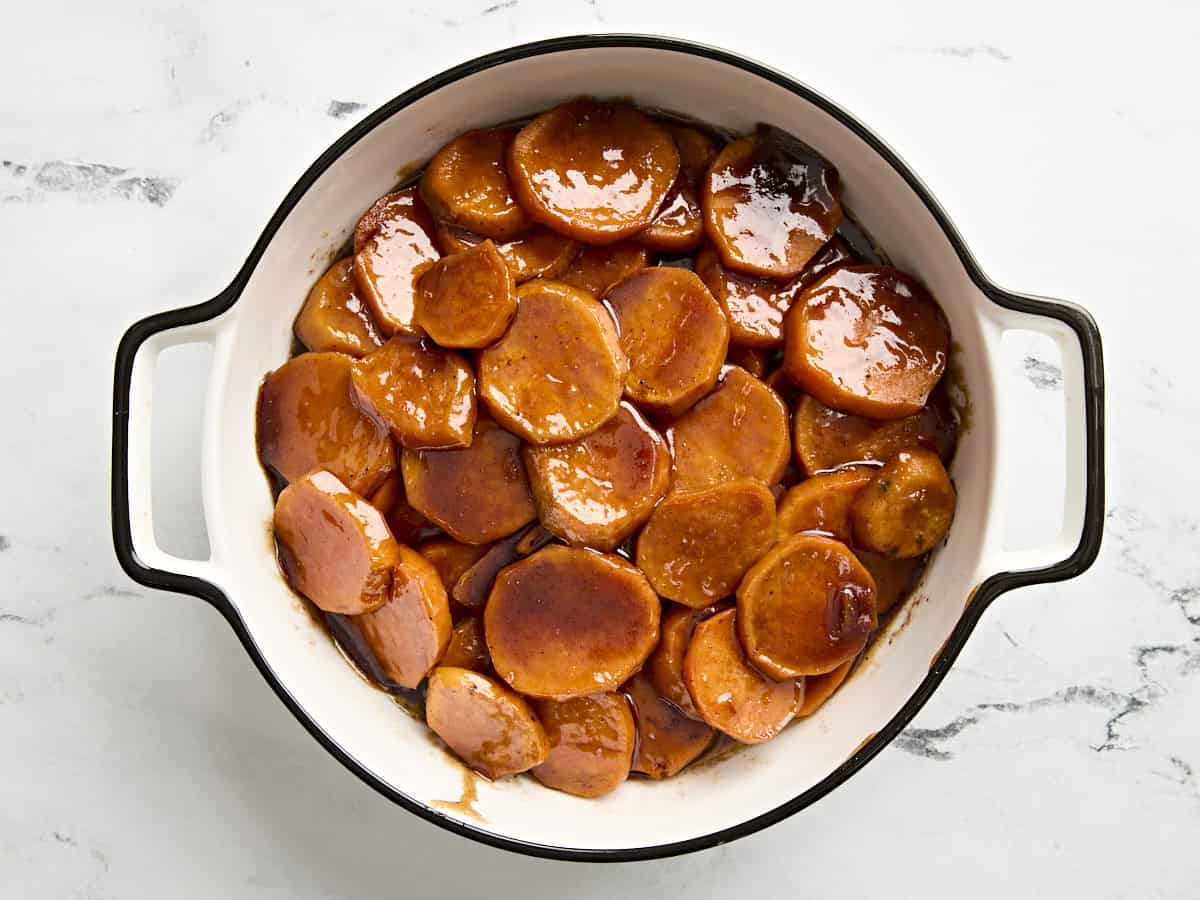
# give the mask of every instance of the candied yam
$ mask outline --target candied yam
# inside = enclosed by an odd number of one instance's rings
[[[811,531],[822,532],[846,544],[852,543],[851,508],[859,493],[874,477],[874,469],[867,467],[853,467],[806,479],[789,490],[779,505],[777,518],[780,535]]]
[[[664,609],[661,621],[659,643],[648,660],[644,672],[657,692],[690,718],[699,719],[699,715],[694,706],[683,679],[683,664],[687,648],[696,624],[718,611],[716,607],[707,607],[696,609],[668,602]]]
[[[480,419],[475,425],[473,438],[469,447],[447,450],[404,450],[401,465],[407,496],[414,507],[454,538],[469,545],[487,543],[513,533],[537,516],[520,453],[521,441],[488,419]]]
[[[619,557],[582,549],[551,545],[504,569],[497,577],[483,614],[485,635],[496,672],[513,688],[528,696],[563,699],[614,689],[641,667],[658,640],[660,602],[641,572]]]
[[[843,663],[830,672],[803,677],[804,689],[796,708],[796,718],[807,717],[816,712],[837,690],[845,680],[856,661],[857,657]]]
[[[637,726],[638,740],[632,769],[656,780],[673,777],[708,750],[717,738],[717,732],[704,723],[687,717],[679,708],[662,697],[644,674],[637,674],[622,687],[632,706]]]
[[[337,352],[356,357],[366,355],[382,345],[383,340],[369,310],[360,295],[352,273],[353,259],[347,258],[337,261],[324,273],[311,290],[294,323],[294,335],[308,350],[316,352]]]
[[[447,592],[452,593],[460,577],[474,565],[488,550],[487,545],[475,545],[462,543],[451,538],[437,537],[423,542],[416,547],[417,551],[431,563],[437,571]]]
[[[668,194],[661,209],[648,227],[636,234],[634,241],[660,252],[681,254],[691,252],[702,243],[704,236],[703,217],[696,188],[685,182],[681,174]]]
[[[855,555],[875,580],[877,589],[876,600],[877,615],[881,617],[890,612],[896,604],[909,594],[924,566],[925,557],[903,558],[891,558],[865,550],[856,548]]]
[[[549,745],[544,730],[525,699],[493,678],[464,668],[439,666],[429,676],[425,707],[426,723],[467,766],[492,779],[526,771],[544,762],[549,752]]]
[[[671,461],[666,442],[629,403],[622,403],[617,414],[592,434],[565,444],[526,447],[523,454],[542,525],[569,543],[611,551],[643,523],[669,487]]]
[[[478,354],[479,396],[502,425],[532,444],[568,442],[597,430],[617,412],[628,364],[620,345],[613,320],[603,306],[583,292],[558,282],[535,281],[520,286],[518,311],[504,337]]]
[[[483,633],[481,620],[476,616],[466,616],[454,625],[447,646],[439,664],[445,666],[451,666],[485,673],[490,667],[491,663]]]
[[[864,548],[891,558],[911,558],[921,556],[942,541],[950,527],[956,506],[956,492],[940,459],[929,450],[914,449],[901,452],[875,472],[872,480],[857,497],[851,514],[856,542]]]
[[[726,356],[726,364],[740,367],[757,379],[762,380],[766,374],[768,363],[767,351],[757,348],[731,345]]]
[[[482,348],[496,341],[504,333],[516,311],[516,287],[511,273],[504,259],[491,240],[487,240],[471,249],[444,257],[430,267],[417,281],[416,318],[422,329],[440,346],[454,348]]]
[[[596,299],[601,299],[618,283],[640,270],[651,266],[654,260],[651,251],[633,241],[625,241],[614,244],[601,246],[584,246],[557,277],[559,281],[586,292]]]
[[[795,680],[774,681],[752,667],[744,654],[735,630],[736,609],[729,609],[696,624],[684,661],[684,678],[696,709],[707,724],[740,742],[751,744],[766,741],[778,734],[794,718],[797,695],[802,689]]]
[[[383,515],[394,537],[402,544],[413,544],[432,527],[427,519],[407,502],[401,475],[398,471],[390,474],[370,496],[370,501]]]
[[[453,586],[452,595],[456,602],[468,609],[480,610],[484,607],[498,572],[524,554],[517,548],[523,545],[533,532],[541,531],[537,527],[531,526],[494,543],[469,567],[462,573]]]
[[[711,134],[697,127],[668,121],[663,123],[672,136],[680,156],[680,176],[693,185],[699,185],[704,178],[710,165],[720,151],[717,142]]]
[[[316,470],[294,481],[280,493],[274,512],[273,523],[280,564],[289,584],[325,612],[356,615],[379,608],[387,601],[392,584],[392,570],[400,560],[402,547],[395,540],[378,510],[328,471]]]
[[[639,535],[636,546],[636,560],[649,582],[661,596],[695,608],[705,607],[732,593],[746,571],[771,547],[775,539],[775,500],[770,490],[758,481],[744,478],[700,490],[670,494],[658,505]]]
[[[511,241],[497,243],[496,246],[517,284],[539,277],[555,278],[567,268],[579,252],[578,243],[543,226],[537,225],[521,237]],[[439,224],[437,228],[438,243],[444,254],[463,252],[482,243],[484,237],[454,226]]]
[[[351,377],[355,402],[372,417],[387,426],[395,439],[406,449],[451,448],[469,445],[476,417],[475,380],[469,363],[463,356],[434,346],[424,339],[401,335],[392,338],[380,349],[355,363]]]
[[[613,242],[638,232],[651,223],[678,174],[681,158],[669,131],[630,105],[581,100],[562,104],[534,118],[515,137],[509,147],[508,170],[514,195],[534,219],[574,238],[596,244]]]
[[[397,333],[417,333],[414,312],[416,278],[440,257],[434,242],[434,221],[414,186],[382,197],[360,220],[355,230],[354,277],[380,331],[387,336]]]
[[[420,182],[420,194],[436,219],[496,240],[507,240],[519,236],[531,226],[531,219],[512,194],[506,167],[508,145],[517,132],[517,128],[502,127],[465,131],[437,152],[425,169]]]
[[[597,797],[615,790],[628,777],[636,742],[637,733],[629,701],[620,693],[600,693],[561,701],[541,699],[535,703],[535,709],[546,733],[550,749],[546,761],[532,770],[533,776],[544,785],[580,797]]]
[[[758,669],[778,679],[826,673],[861,652],[876,625],[875,584],[871,576],[844,543],[812,533],[787,536],[748,571],[737,591],[738,634],[747,655]]]
[[[386,428],[361,412],[352,400],[351,372],[356,360],[340,353],[306,353],[293,358],[268,375],[261,386],[257,411],[257,440],[261,462],[288,483],[317,468],[329,470],[358,494],[370,494],[395,468],[395,449]]]
[[[725,267],[713,247],[708,245],[696,256],[695,271],[718,302],[729,323],[731,342],[739,345],[768,348],[783,345],[783,317],[796,299],[796,280],[785,282],[743,274]]]
[[[842,266],[831,270],[803,291],[786,320],[784,370],[791,379],[824,404],[843,412],[880,419],[899,419],[920,411],[945,371],[950,347],[950,330],[941,309],[918,281],[898,271],[884,266]]]
[[[650,410],[679,415],[708,392],[716,382],[728,347],[728,326],[719,307],[697,276],[685,268],[659,267],[643,270],[622,281],[609,292],[605,301],[617,320],[621,346],[630,363],[624,390],[627,398]]]

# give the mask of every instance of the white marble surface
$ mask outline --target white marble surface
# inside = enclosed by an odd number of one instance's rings
[[[233,897],[662,897],[698,888],[704,896],[989,896],[1194,897],[1200,877],[1200,521],[1194,454],[1200,446],[1195,337],[1200,318],[1191,263],[1197,246],[1200,9],[1191,3],[1075,4],[1017,0],[985,10],[953,2],[794,4],[748,0],[703,13],[701,4],[601,0],[453,0],[431,3],[45,1],[7,7],[0,35],[0,240],[7,342],[0,364],[6,414],[0,452],[0,897]],[[1003,285],[1084,302],[1105,333],[1109,386],[1110,509],[1103,555],[1085,578],[1005,596],[989,612],[949,678],[904,736],[845,786],[800,816],[738,843],[682,859],[609,868],[539,862],[472,845],[395,809],[328,758],[276,701],[221,619],[197,600],[140,590],[120,573],[110,547],[108,512],[110,372],[117,337],[136,317],[214,295],[229,279],[282,195],[306,165],[365,110],[440,69],[484,51],[551,34],[618,30],[672,33],[726,46],[790,71],[855,111],[897,147],[942,199],[986,269]],[[183,397],[164,420],[158,456],[176,467],[157,498],[176,548],[202,547],[193,486],[198,357],[184,353],[169,386]],[[1003,388],[1023,398],[1014,437],[1057,456],[1060,398],[1054,361],[1036,341],[1016,339]],[[1052,523],[1055,478],[1029,460],[1022,470],[1032,532]]]

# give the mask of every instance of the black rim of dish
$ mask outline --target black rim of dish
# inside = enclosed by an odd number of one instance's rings
[[[986,278],[947,215],[922,182],[884,142],[842,108],[783,73],[728,51],[692,42],[656,36],[615,34],[570,36],[524,44],[476,58],[441,73],[404,92],[360,121],[319,157],[294,186],[277,209],[232,283],[211,301],[154,315],[133,324],[119,343],[115,369],[112,478],[112,517],[115,551],[124,570],[141,585],[192,595],[208,601],[226,617],[261,673],[287,707],[325,749],[371,787],[409,811],[442,828],[482,843],[531,856],[568,861],[617,862],[663,858],[713,847],[752,834],[807,807],[847,780],[883,749],[915,716],[944,678],[987,606],[998,596],[1015,588],[1070,579],[1086,571],[1099,553],[1104,521],[1104,384],[1101,342],[1097,326],[1086,310],[1069,303],[1040,299],[1005,291]],[[850,129],[898,173],[925,204],[950,241],[970,278],[989,299],[1002,307],[1060,320],[1074,331],[1082,347],[1086,441],[1085,517],[1080,542],[1068,558],[1043,568],[997,573],[976,586],[958,623],[922,683],[893,718],[835,770],[807,790],[767,812],[719,831],[679,842],[627,848],[594,850],[537,844],[505,837],[448,817],[392,788],[354,759],[335,739],[320,729],[270,669],[235,608],[219,588],[201,578],[145,567],[134,554],[129,514],[128,425],[131,378],[135,353],[145,340],[159,332],[212,319],[235,304],[270,241],[296,203],[331,164],[360,139],[399,110],[457,80],[517,60],[564,51],[617,47],[646,48],[703,57],[755,74],[812,103]]]

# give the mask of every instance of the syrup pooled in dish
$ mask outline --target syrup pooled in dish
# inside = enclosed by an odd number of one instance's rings
[[[610,793],[630,778],[675,778],[719,742],[762,743],[820,711],[846,685],[884,615],[901,604],[953,521],[958,496],[947,470],[957,442],[958,418],[943,384],[951,349],[948,319],[920,280],[860,254],[865,245],[842,207],[837,169],[801,140],[767,125],[737,138],[618,102],[572,100],[520,123],[465,131],[441,148],[415,180],[382,197],[360,216],[351,247],[297,302],[294,334],[305,349],[264,378],[257,407],[258,452],[278,491],[273,525],[280,568],[289,585],[316,607],[350,660],[381,688],[416,700],[429,728],[465,765],[491,780],[527,772],[543,786],[584,799]]]

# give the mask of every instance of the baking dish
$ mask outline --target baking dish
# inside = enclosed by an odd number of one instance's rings
[[[786,75],[722,50],[661,37],[607,35],[562,38],[519,46],[457,66],[405,92],[356,125],[313,164],[283,201],[232,283],[209,302],[154,315],[131,326],[119,345],[115,371],[112,490],[114,543],[122,566],[140,584],[201,597],[222,612],[279,698],[330,753],[378,791],[429,821],[482,842],[538,856],[594,861],[654,858],[708,847],[746,835],[804,808],[852,776],[904,727],[940,683],[986,606],[1008,589],[1073,577],[1086,570],[1098,553],[1103,523],[1103,373],[1099,330],[1078,306],[1004,291],[985,278],[940,206],[896,154],[847,112]],[[262,375],[289,357],[292,322],[300,301],[371,202],[394,185],[400,164],[423,160],[464,129],[513,119],[581,94],[624,97],[741,132],[765,120],[803,138],[839,167],[848,208],[900,267],[921,277],[944,307],[956,339],[958,377],[970,396],[971,414],[951,470],[960,494],[956,523],[903,610],[887,623],[874,650],[827,705],[777,738],[664,782],[632,781],[602,800],[583,800],[544,789],[526,777],[495,784],[475,779],[428,737],[424,724],[402,714],[387,695],[370,687],[350,668],[279,575],[271,541],[272,497],[255,454],[254,405]],[[1067,458],[1063,530],[1050,544],[1025,551],[1005,550],[1002,539],[1006,510],[997,471],[1006,451],[997,428],[1005,409],[995,381],[1001,336],[1012,328],[1038,331],[1055,339],[1063,355]],[[149,460],[152,387],[156,356],[168,346],[193,342],[213,344],[201,446],[202,498],[212,555],[202,562],[173,557],[155,545],[151,510]]]

